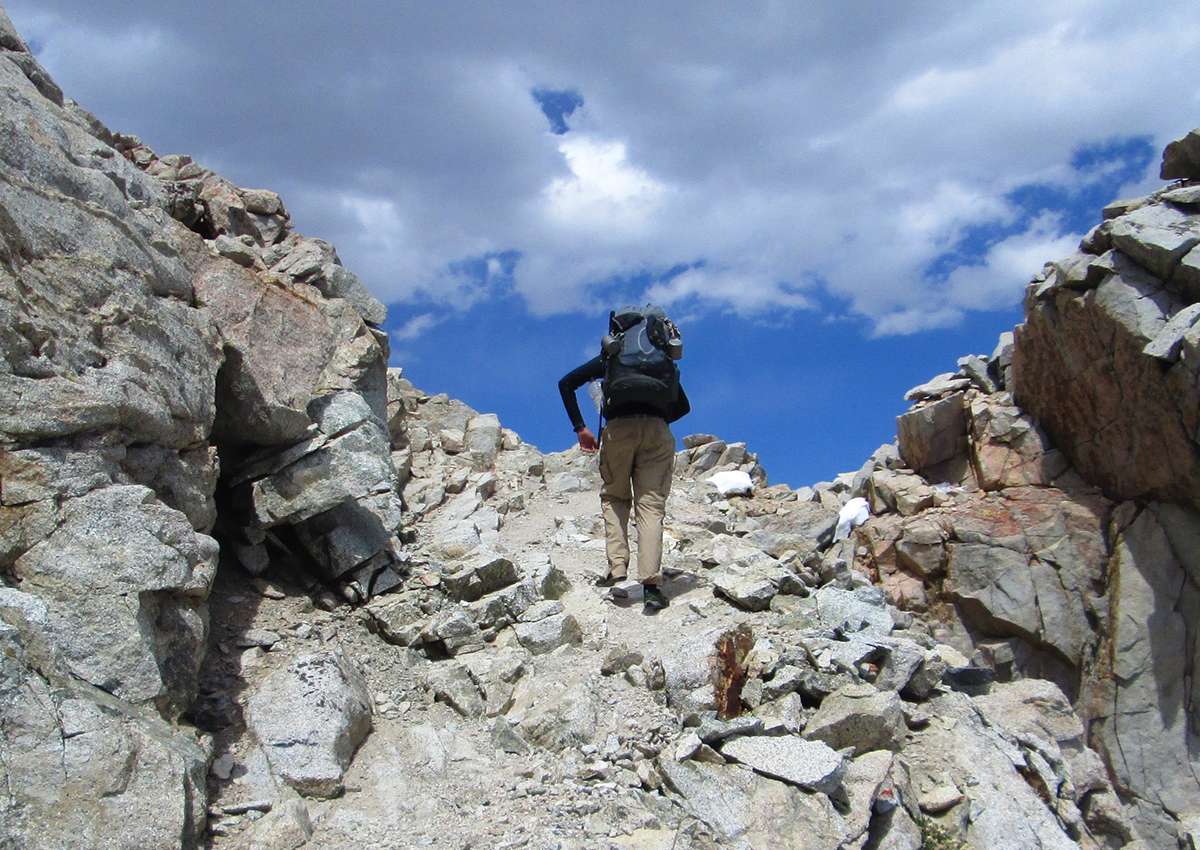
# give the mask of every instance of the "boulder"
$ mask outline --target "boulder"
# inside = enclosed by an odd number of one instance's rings
[[[577,645],[582,644],[582,629],[574,616],[567,613],[560,613],[534,622],[519,622],[514,627],[517,639],[521,646],[535,655],[547,654],[562,646]]]
[[[559,683],[532,683],[527,676],[519,682],[514,693],[514,705],[508,717],[516,722],[519,734],[527,741],[554,751],[560,751],[569,747],[579,747],[589,744],[596,734],[598,707],[596,697],[588,681],[581,678]]]
[[[717,642],[726,632],[720,628],[706,631],[694,637],[683,637],[661,659],[665,680],[665,685],[668,704],[679,714],[716,709],[715,683],[717,670],[716,649]]]
[[[969,620],[987,634],[1012,634],[1034,640],[1043,626],[1029,560],[1024,553],[1001,546],[957,543],[948,545],[947,592],[960,606]]]
[[[1184,179],[1189,180],[1200,179],[1200,129],[1192,131],[1182,138],[1171,142],[1165,147],[1159,177],[1164,180]]]
[[[944,398],[915,408],[897,418],[897,426],[900,454],[909,467],[919,472],[960,455],[966,450],[967,422],[965,414],[965,393],[957,392]]]
[[[1066,850],[1080,845],[1068,835],[1079,827],[1078,822],[1063,822],[1057,813],[1059,784],[1049,791],[1049,804],[1019,770],[1028,771],[1026,756],[1018,743],[1021,732],[1008,732],[1003,725],[995,727],[981,717],[970,698],[957,692],[936,697],[929,706],[938,720],[905,744],[903,759],[910,766],[912,790],[933,809],[949,806],[951,811],[935,820],[927,816],[927,823],[942,832],[947,843],[961,842],[964,846],[1013,850],[1032,848]],[[1002,722],[999,713],[988,720]],[[1000,691],[1010,686],[996,685]]]
[[[904,516],[912,516],[935,504],[935,491],[923,478],[913,473],[883,469],[873,472],[867,482],[867,489],[871,510],[876,514],[894,510]]]
[[[839,689],[825,699],[806,727],[805,734],[809,739],[824,742],[834,749],[852,748],[854,756],[877,749],[899,750],[903,743],[906,729],[898,695],[894,692],[880,691],[869,685],[851,685]]]
[[[516,565],[509,559],[489,550],[479,550],[466,558],[451,565],[453,570],[442,576],[442,584],[448,594],[455,600],[473,602],[488,594],[504,588],[518,581],[519,577]]]
[[[849,591],[826,585],[813,594],[817,604],[817,615],[821,623],[830,628],[838,629],[848,634],[857,634],[862,637],[884,637],[891,633],[894,624],[883,596],[875,587],[865,587]]]
[[[426,685],[433,693],[436,700],[445,703],[466,718],[479,718],[485,714],[485,704],[484,697],[467,667],[457,662],[442,662],[424,671],[423,676]]]
[[[721,572],[713,577],[713,589],[715,594],[748,611],[763,611],[769,607],[771,599],[779,592],[781,585],[794,580],[794,574],[781,567],[764,565],[748,568],[730,568]]]
[[[845,823],[826,795],[806,792],[793,785],[762,776],[740,765],[714,765],[691,760],[680,762],[660,757],[658,766],[669,787],[678,795],[685,810],[708,826],[724,846],[745,850],[767,847],[795,850],[832,850],[841,847],[846,834]]]
[[[308,796],[333,797],[342,791],[344,774],[355,752],[371,729],[371,699],[363,676],[352,661],[339,653],[323,651],[302,655],[288,666],[264,678],[250,695],[246,705],[247,725],[265,751],[274,773],[300,793]]]
[[[1002,403],[988,396],[978,396],[969,402],[971,448],[979,486],[985,490],[998,490],[1008,487],[1049,485],[1068,468],[1067,461],[1029,416],[1014,405]]]
[[[1165,281],[1171,277],[1179,260],[1200,243],[1200,221],[1170,204],[1150,204],[1128,212],[1113,220],[1109,231],[1113,246],[1129,256],[1159,279]]]

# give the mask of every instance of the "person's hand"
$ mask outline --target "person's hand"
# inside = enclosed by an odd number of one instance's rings
[[[586,426],[577,432],[577,437],[581,450],[586,453],[593,453],[597,451],[599,447],[598,442],[594,434]]]

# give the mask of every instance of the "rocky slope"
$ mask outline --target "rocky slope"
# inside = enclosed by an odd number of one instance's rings
[[[113,134],[59,91],[0,12],[0,351],[0,777],[0,847],[252,848],[431,847],[1175,848],[1200,846],[1200,689],[1195,674],[1200,616],[1200,498],[1197,486],[1200,132],[1167,148],[1162,193],[1111,205],[1076,255],[1050,265],[1029,286],[1025,322],[993,352],[913,390],[894,446],[883,446],[859,471],[799,491],[772,485],[747,446],[697,434],[684,440],[667,514],[667,610],[644,616],[636,584],[602,592],[590,583],[604,568],[594,460],[573,452],[544,456],[491,416],[416,389],[386,363],[385,313],[326,243],[297,235],[277,194],[236,187],[183,156],[159,157],[133,138]],[[717,472],[746,472],[751,492],[722,495],[709,479]]]

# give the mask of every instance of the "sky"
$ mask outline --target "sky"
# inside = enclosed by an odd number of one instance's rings
[[[684,334],[683,382],[694,410],[673,429],[747,443],[775,482],[801,487],[859,468],[879,445],[893,442],[905,390],[956,367],[960,356],[992,353],[999,335],[1020,322],[1024,286],[1044,264],[1072,252],[1109,201],[1157,190],[1162,148],[1200,123],[1200,4],[1193,0],[997,0],[930,2],[661,0],[385,2],[114,0],[0,0],[33,51],[64,91],[115,131],[138,136],[160,155],[183,152],[240,186],[279,191],[300,233],[332,241],[345,264],[388,306],[392,361],[420,389],[461,399],[547,452],[575,444],[556,386],[560,376],[596,354],[612,308],[650,302],[663,306]]]

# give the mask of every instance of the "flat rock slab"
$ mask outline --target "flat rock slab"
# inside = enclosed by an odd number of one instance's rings
[[[824,743],[817,741],[810,741],[794,736],[781,737],[741,737],[728,740],[720,747],[723,755],[746,765],[758,772],[796,785],[806,790],[832,793],[840,785],[845,768],[844,757]]]

